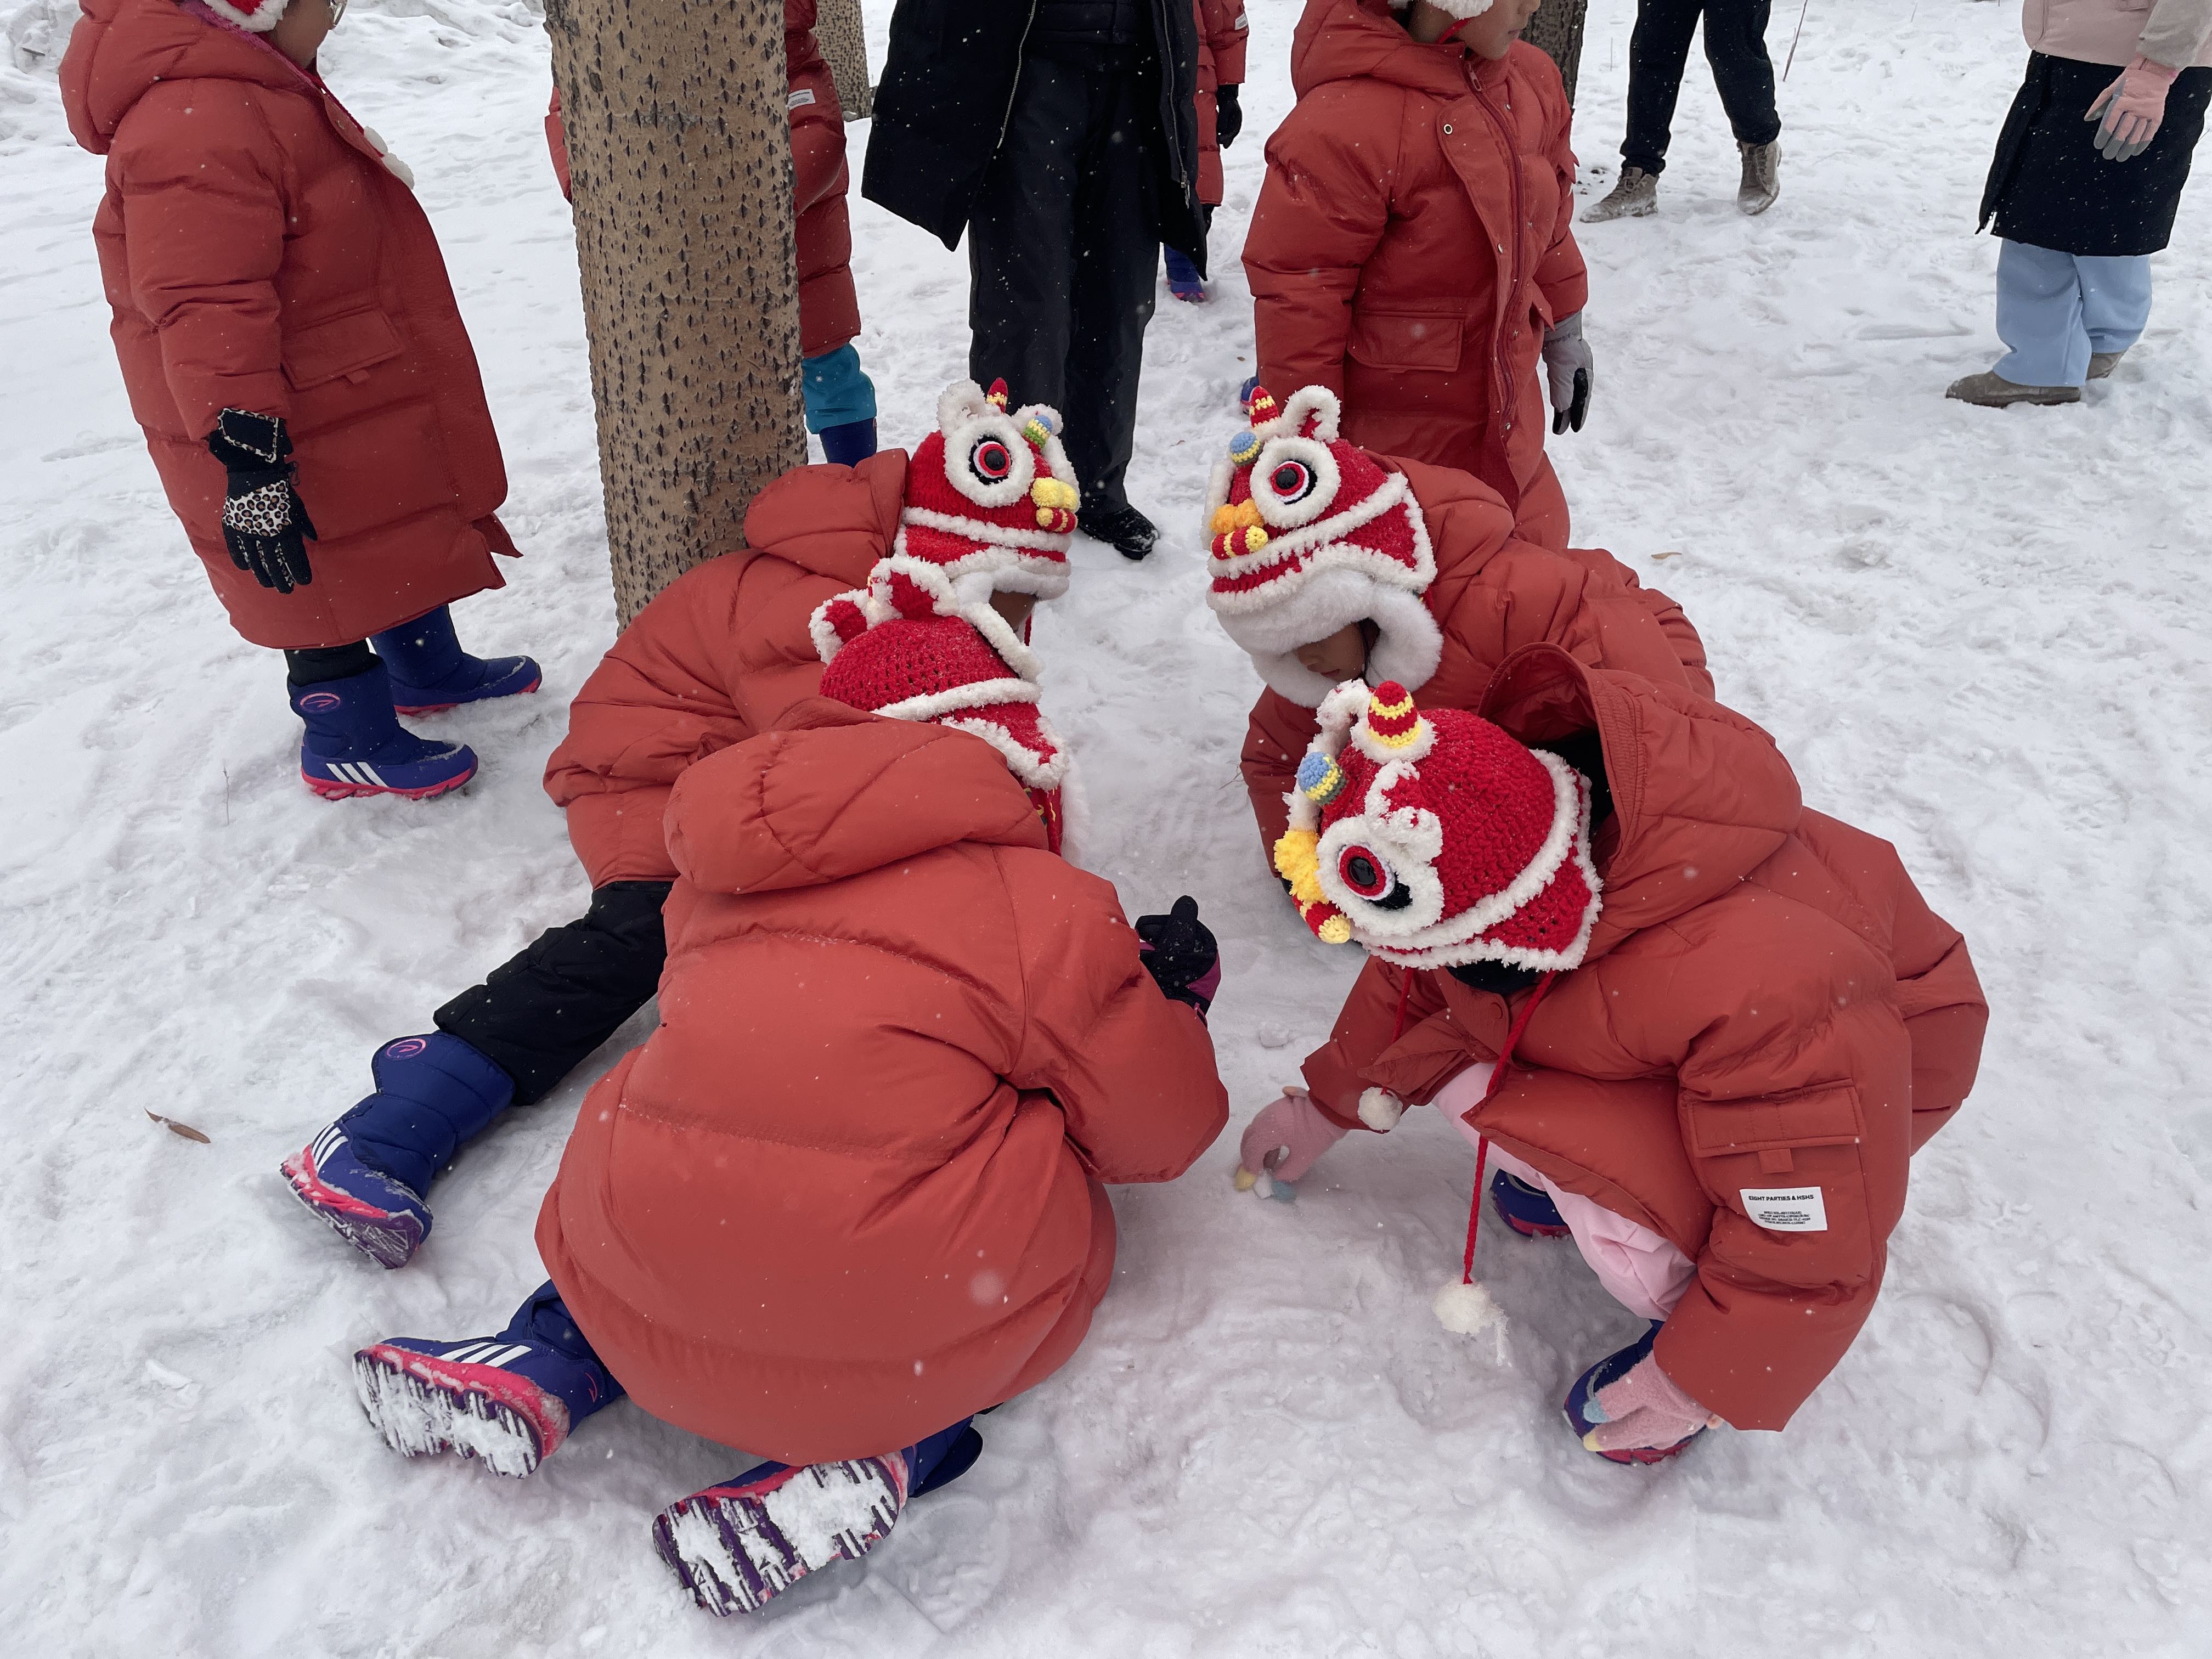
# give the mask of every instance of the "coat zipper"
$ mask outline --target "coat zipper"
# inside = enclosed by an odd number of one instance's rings
[[[1523,201],[1517,155],[1506,122],[1485,95],[1470,60],[1466,71],[1471,91],[1497,130],[1505,152],[1510,179],[1510,282],[1504,295],[1505,316],[1510,318],[1513,299],[1519,292],[1522,240]],[[1504,349],[1504,318],[1494,325],[1492,349],[1492,362],[1501,367],[1504,389],[1504,431],[1508,434],[1517,404],[1513,372]]]
[[[1183,188],[1187,199],[1193,195],[1190,179],[1183,167],[1180,119],[1182,106],[1173,96],[1173,77],[1176,66],[1168,61],[1163,50],[1160,59],[1160,70],[1163,79],[1162,102],[1172,118],[1168,134],[1176,183]],[[1164,48],[1172,33],[1163,9],[1164,3],[1174,3],[1176,0],[1152,0],[1156,40]],[[1194,121],[1194,105],[1192,112]]]
[[[1032,29],[1041,0],[1030,0],[1023,30],[1017,46],[1016,74],[1011,84],[993,153],[994,156],[1003,147],[1018,91],[1019,80],[1024,64],[1027,39]]]

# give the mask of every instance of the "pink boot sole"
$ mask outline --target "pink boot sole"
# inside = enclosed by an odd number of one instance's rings
[[[419,705],[395,704],[395,712],[400,715],[416,716],[447,712],[461,705],[456,702],[442,702]],[[527,695],[537,691],[542,683],[542,678],[533,678],[528,684],[516,688],[514,691],[500,694],[503,696]]]
[[[331,800],[390,793],[416,800],[429,799],[459,787],[473,779],[474,767],[459,776],[430,786],[413,789],[365,785],[313,777],[302,771],[302,781],[320,798]]]

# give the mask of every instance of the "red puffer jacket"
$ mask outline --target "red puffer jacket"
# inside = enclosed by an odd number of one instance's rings
[[[599,1354],[646,1411],[714,1440],[793,1463],[890,1452],[1036,1384],[1073,1354],[1111,1279],[1115,1229],[1103,1183],[1172,1180],[1215,1139],[1227,1112],[1204,1024],[1158,991],[1109,885],[1046,851],[1038,815],[995,749],[963,731],[885,720],[820,699],[793,711],[783,727],[703,761],[678,784],[668,815],[670,847],[684,878],[670,898],[659,1028],[588,1096],[538,1224],[538,1248],[567,1305]]]
[[[861,330],[856,291],[850,267],[852,243],[846,198],[849,185],[843,117],[830,70],[813,32],[817,12],[817,0],[785,0],[785,44],[793,178],[794,233],[803,355],[811,358],[851,342]],[[570,195],[570,169],[557,87],[545,120],[549,149],[563,196]]]
[[[1570,538],[1566,502],[1543,451],[1547,421],[1540,354],[1547,325],[1583,308],[1589,284],[1571,227],[1576,162],[1569,145],[1570,111],[1556,66],[1537,48],[1516,41],[1505,60],[1484,60],[1460,43],[1416,44],[1381,0],[1309,0],[1291,46],[1297,106],[1267,143],[1268,169],[1243,254],[1255,301],[1260,381],[1273,389],[1324,384],[1342,396],[1345,435],[1366,448],[1470,471],[1505,496],[1526,538],[1563,548]]]
[[[1244,0],[1194,0],[1198,30],[1199,56],[1195,98],[1199,141],[1198,201],[1206,206],[1218,206],[1224,199],[1224,185],[1218,135],[1217,90],[1220,86],[1241,86],[1245,77],[1249,27]]]
[[[813,610],[835,594],[865,586],[872,565],[890,551],[898,523],[908,457],[897,449],[883,451],[853,469],[830,465],[797,468],[759,492],[744,522],[747,548],[704,562],[672,584],[639,614],[587,679],[571,707],[569,732],[550,758],[544,785],[567,813],[571,842],[594,887],[613,881],[674,879],[662,819],[675,781],[696,762],[768,729],[793,705],[817,693],[823,667],[807,627]]]
[[[1661,592],[1643,588],[1632,571],[1603,550],[1551,550],[1517,538],[1512,516],[1493,490],[1462,471],[1378,455],[1383,468],[1407,475],[1429,532],[1437,574],[1420,599],[1436,629],[1436,669],[1425,678],[1398,672],[1425,707],[1472,708],[1499,663],[1522,646],[1550,641],[1590,665],[1626,670],[1710,697],[1714,689],[1700,636],[1679,605]],[[1297,766],[1316,731],[1315,709],[1303,696],[1326,695],[1326,684],[1311,676],[1297,699],[1270,687],[1251,709],[1240,764],[1271,870],[1273,847],[1287,825],[1285,796],[1293,787]]]
[[[476,363],[428,217],[380,148],[319,82],[258,38],[171,0],[85,0],[60,71],[70,132],[85,149],[106,156],[106,190],[93,226],[122,377],[168,499],[238,632],[254,644],[296,649],[349,644],[502,581],[490,553],[516,551],[495,513],[507,494],[503,463]],[[298,492],[320,537],[308,546],[314,580],[288,596],[264,587],[232,562],[221,535],[227,476],[204,443],[225,406],[283,417],[295,445]]]
[[[1553,1181],[1658,1232],[1695,1262],[1698,1274],[1660,1334],[1656,1355],[1668,1377],[1737,1428],[1780,1429],[1847,1350],[1874,1305],[1906,1192],[1908,1157],[1954,1113],[1973,1085],[1988,1012],[1963,939],[1927,906],[1888,843],[1801,805],[1795,776],[1765,732],[1717,705],[1634,676],[1588,669],[1556,647],[1534,647],[1501,666],[1478,711],[1525,742],[1539,744],[1596,730],[1615,808],[1594,840],[1604,902],[1583,965],[1553,980],[1521,1040],[1504,1082],[1468,1121]],[[1424,1103],[1469,1063],[1495,1060],[1514,1009],[1440,971],[1412,974],[1370,960],[1325,1045],[1304,1066],[1316,1103],[1350,1127],[1368,1086]],[[1819,1188],[1824,1227],[1771,1231],[1748,1219],[1747,1191]]]

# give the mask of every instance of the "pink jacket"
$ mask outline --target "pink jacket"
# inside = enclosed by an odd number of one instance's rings
[[[2028,45],[2036,52],[2081,62],[2124,66],[2139,54],[2170,67],[2212,66],[2212,0],[2025,0],[2021,27]]]

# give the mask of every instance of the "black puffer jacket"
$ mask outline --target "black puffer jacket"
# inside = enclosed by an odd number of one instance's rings
[[[1110,32],[1127,12],[1143,25],[1137,44],[1157,66],[1163,143],[1154,145],[1162,240],[1202,262],[1205,237],[1196,192],[1199,146],[1194,104],[1198,53],[1196,17],[1189,0],[899,0],[891,23],[888,56],[877,94],[862,184],[863,196],[957,247],[966,228],[985,172],[1003,142],[1023,60],[1040,46],[1039,27],[1051,35],[1102,26]]]
[[[1028,50],[1054,52],[1064,56],[1077,52],[1131,51],[1152,44],[1149,0],[1038,0],[1029,35]]]

